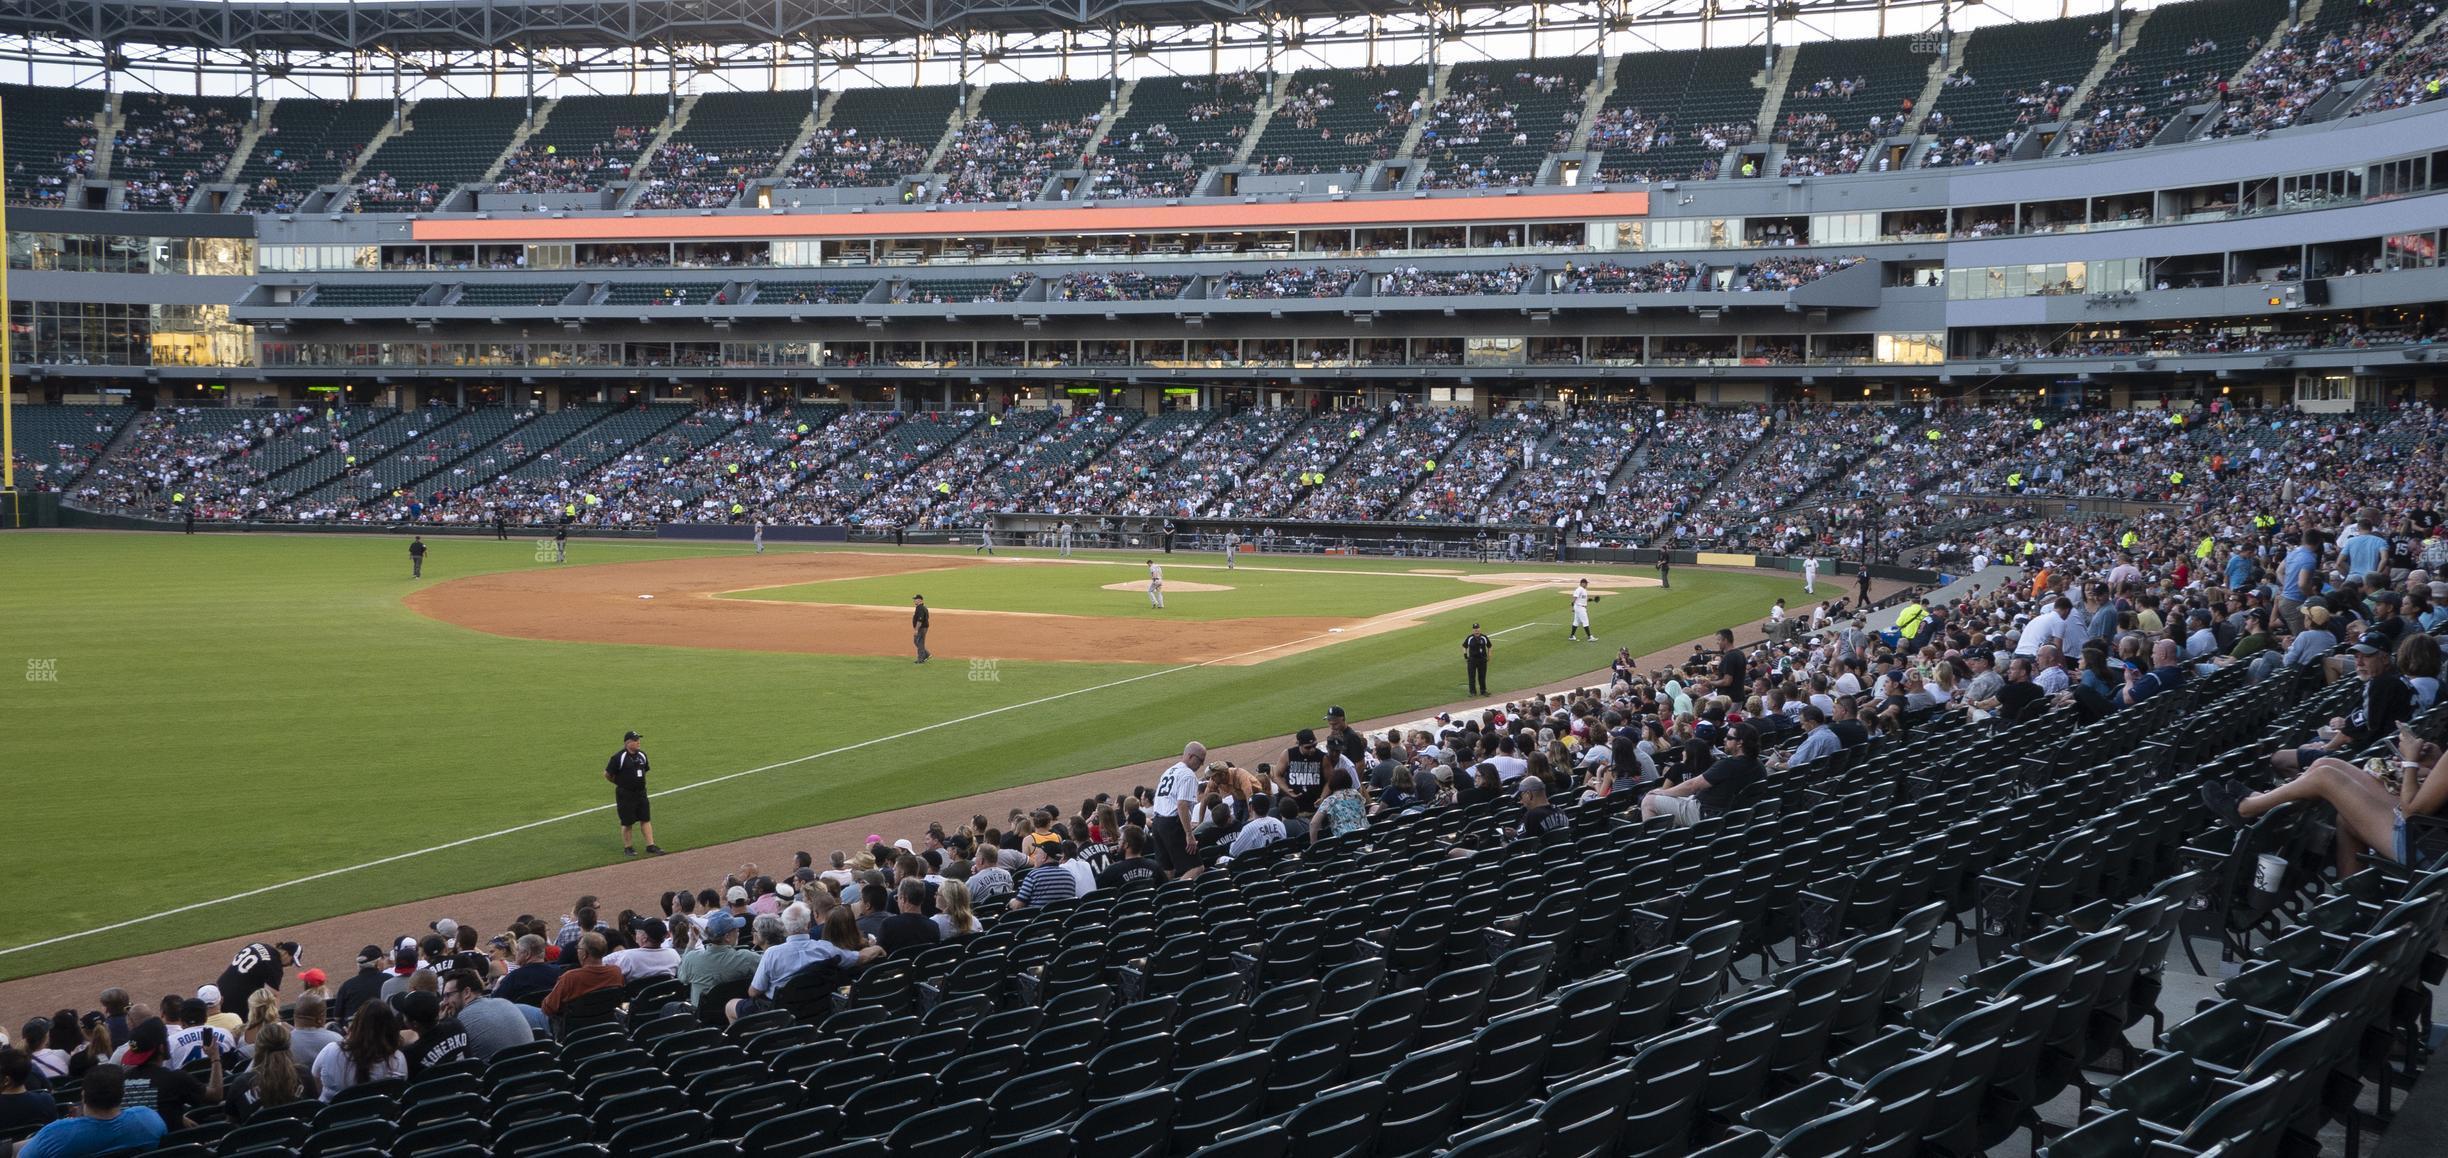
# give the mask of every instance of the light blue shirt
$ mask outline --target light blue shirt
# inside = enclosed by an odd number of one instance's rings
[[[2307,591],[2301,578],[2317,566],[2317,556],[2309,546],[2298,545],[2288,552],[2281,565],[2281,597],[2300,600]]]
[[[808,934],[797,934],[788,937],[784,942],[765,950],[751,979],[751,987],[759,994],[770,997],[792,978],[806,969],[824,961],[843,959],[855,960],[856,955],[827,942],[814,940]]]
[[[2347,572],[2353,576],[2360,577],[2379,570],[2386,558],[2388,546],[2387,539],[2367,532],[2349,539],[2341,546]]]
[[[108,1119],[75,1117],[59,1120],[45,1126],[17,1150],[18,1158],[81,1158],[129,1149],[155,1147],[167,1132],[166,1124],[154,1109],[143,1107],[124,1107],[116,1117]]]
[[[1830,727],[1822,725],[1808,733],[1787,759],[1787,767],[1800,767],[1812,761],[1835,753],[1841,749],[1841,741]]]

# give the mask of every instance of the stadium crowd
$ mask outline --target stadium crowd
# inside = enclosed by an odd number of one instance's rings
[[[1277,760],[1245,768],[1192,743],[1158,786],[869,837],[863,844],[632,897],[578,896],[559,917],[522,916],[491,930],[446,915],[334,959],[292,940],[252,942],[157,999],[109,986],[79,1007],[28,1016],[0,1054],[0,1132],[30,1136],[34,1156],[152,1148],[172,1131],[312,1116],[324,1105],[400,1095],[412,1084],[537,1052],[534,1042],[578,1038],[625,1006],[632,1029],[675,1014],[679,1025],[781,1025],[818,1016],[874,966],[988,933],[1002,916],[1258,861],[1428,811],[1517,801],[1489,848],[1555,839],[1567,826],[1557,804],[1601,802],[1678,828],[1730,810],[1763,783],[1847,766],[1846,752],[1979,720],[2106,720],[2209,678],[2351,680],[2359,699],[2311,744],[2277,753],[2275,799],[2321,799],[2338,807],[2340,876],[2391,852],[2384,833],[2366,832],[2325,756],[2360,754],[2437,703],[2448,594],[2442,441],[2425,425],[2379,456],[2350,441],[2299,488],[2237,487],[2218,498],[2119,520],[2014,519],[1965,537],[1973,587],[1952,603],[1908,593],[1888,629],[1843,599],[1768,615],[1759,643],[1740,645],[1730,628],[1682,659],[1644,665],[1620,650],[1600,683],[1368,733],[1331,708],[1325,729],[1300,728]],[[2230,780],[2212,780],[2202,792],[2209,811],[2239,824],[2274,801]],[[1675,412],[1659,417],[1663,448],[1734,431]],[[2297,417],[2192,413],[2187,430]],[[1768,451],[1803,441],[1799,416],[1769,424]],[[2118,427],[2069,430],[2064,441],[2123,437]],[[2442,795],[2426,790],[2400,808],[2434,814]],[[2375,419],[2365,436],[2387,422],[2434,423],[2427,411]],[[1600,425],[1635,416],[1590,412],[1575,420]],[[59,1116],[70,1096],[84,1102],[82,1117]]]

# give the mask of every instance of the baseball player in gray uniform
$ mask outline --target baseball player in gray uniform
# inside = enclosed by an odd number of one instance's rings
[[[1150,559],[1147,563],[1149,578],[1147,592],[1152,608],[1163,609],[1165,605],[1163,598],[1163,576],[1161,568]]]
[[[1228,530],[1224,534],[1224,551],[1227,570],[1235,570],[1238,552],[1241,540],[1236,531]]]

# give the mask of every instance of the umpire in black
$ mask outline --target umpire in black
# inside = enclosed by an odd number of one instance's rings
[[[929,610],[921,595],[913,595],[913,640],[915,651],[915,663],[920,664],[927,662],[931,654],[926,645],[926,638],[931,622]]]
[[[640,747],[641,734],[629,730],[623,737],[623,747],[608,760],[604,773],[605,777],[615,788],[615,807],[621,830],[625,856],[635,857],[636,849],[631,839],[631,826],[641,827],[649,855],[663,855],[653,836],[650,799],[645,786],[650,761]]]
[[[1479,623],[1473,622],[1471,633],[1463,641],[1462,647],[1465,657],[1470,694],[1488,694],[1487,677],[1488,660],[1492,649],[1492,639],[1481,630]]]

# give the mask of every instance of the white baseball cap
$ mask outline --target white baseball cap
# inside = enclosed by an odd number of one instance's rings
[[[208,1005],[219,1005],[222,996],[216,985],[207,984],[200,987],[196,992],[196,998]]]

